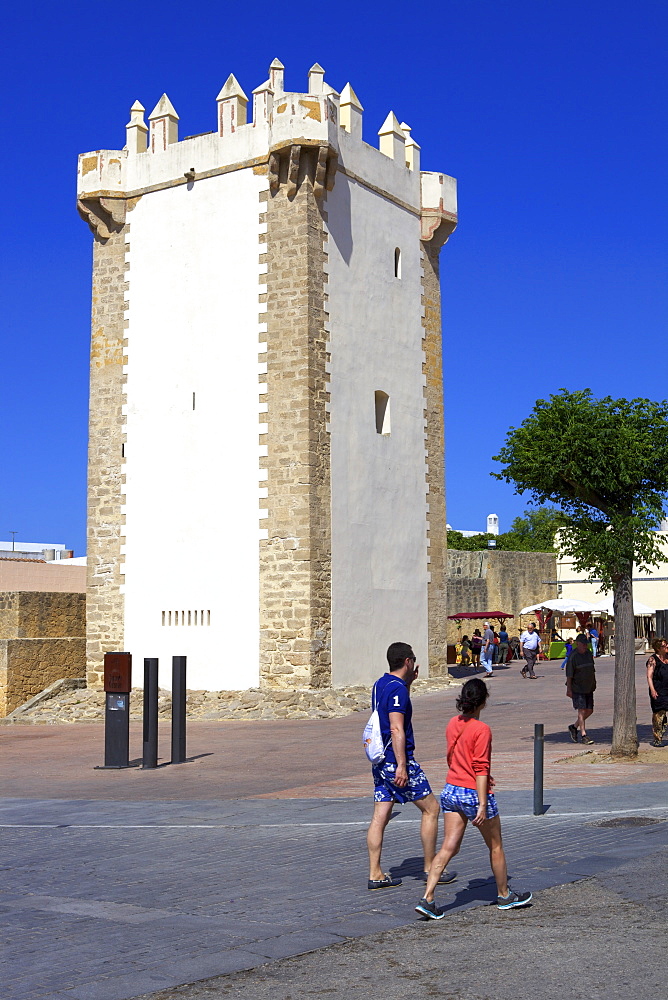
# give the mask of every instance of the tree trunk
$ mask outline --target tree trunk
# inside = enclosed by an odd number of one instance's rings
[[[638,750],[635,675],[635,645],[632,580],[632,563],[629,562],[625,572],[615,580],[614,593],[615,649],[614,695],[613,718],[612,757],[627,758],[637,757]]]

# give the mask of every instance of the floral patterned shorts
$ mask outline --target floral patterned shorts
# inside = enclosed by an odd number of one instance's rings
[[[373,766],[372,771],[374,783],[374,802],[388,802],[395,801],[402,804],[411,801],[416,801],[426,797],[431,794],[432,790],[426,777],[419,764],[412,759],[407,762],[408,778],[408,783],[405,787],[399,788],[394,783],[397,765],[386,761],[377,766]]]

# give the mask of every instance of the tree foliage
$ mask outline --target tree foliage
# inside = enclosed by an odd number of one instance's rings
[[[601,580],[608,590],[632,562],[645,569],[657,564],[661,556],[653,529],[662,517],[668,486],[668,403],[639,399],[595,399],[589,390],[570,392],[564,389],[547,401],[537,401],[531,415],[517,428],[510,428],[504,447],[494,459],[503,465],[502,471],[491,475],[515,485],[517,494],[530,493],[535,503],[559,503],[564,521],[560,542],[562,549],[574,558],[576,567]]]
[[[488,549],[488,540],[495,539],[497,550],[518,551],[554,552],[555,547],[554,542],[556,532],[566,523],[566,519],[559,509],[552,507],[539,507],[533,510],[526,510],[523,516],[519,516],[514,519],[509,530],[496,536],[488,533],[479,534],[467,537],[456,531],[450,530],[447,537],[448,548],[475,551]]]
[[[517,494],[529,493],[535,504],[558,503],[566,519],[559,540],[560,548],[573,557],[576,569],[587,573],[589,579],[599,578],[614,595],[615,631],[615,681],[612,754],[621,757],[637,755],[637,747],[632,580],[633,563],[646,570],[657,564],[662,556],[653,530],[662,517],[668,488],[668,401],[656,402],[645,399],[595,399],[589,390],[570,392],[564,389],[549,399],[537,401],[530,416],[517,428],[510,429],[504,446],[494,460],[502,464],[502,471],[491,475],[515,485]]]

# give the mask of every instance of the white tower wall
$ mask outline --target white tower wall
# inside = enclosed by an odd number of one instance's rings
[[[332,328],[331,417],[332,521],[332,680],[334,685],[368,682],[386,668],[386,647],[393,641],[410,641],[426,673],[428,648],[427,623],[427,554],[424,396],[421,301],[420,221],[416,215],[341,173],[327,198],[329,314]],[[377,433],[373,395],[379,390],[389,395],[390,434]],[[395,277],[395,251],[401,250],[401,277]],[[405,182],[413,180],[406,170]]]
[[[258,466],[258,282],[259,192],[268,182],[247,169],[199,181],[189,189],[184,186],[151,192],[142,197],[132,212],[129,241],[125,475],[125,647],[133,651],[136,685],[143,683],[143,656],[160,657],[160,685],[171,687],[171,655],[188,656],[188,686],[195,689],[241,688],[258,685],[258,541],[259,537]]]

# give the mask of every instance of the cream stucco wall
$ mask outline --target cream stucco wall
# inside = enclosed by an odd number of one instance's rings
[[[160,685],[171,686],[171,655],[188,656],[188,688],[242,688],[258,684],[259,397],[258,392],[259,193],[268,182],[250,168],[143,195],[131,214],[129,244],[125,474],[125,633],[124,646],[133,652],[136,684],[142,683],[143,657],[160,657]]]
[[[633,576],[633,587],[634,599],[655,610],[668,609],[668,532],[658,532],[657,538],[663,553],[663,560],[649,572],[639,570],[634,565]],[[571,597],[595,603],[611,595],[602,589],[600,584],[587,582],[585,573],[574,570],[572,558],[560,554],[557,559],[557,580],[562,586],[560,597]]]
[[[418,216],[343,174],[338,172],[333,191],[327,195],[329,300],[331,339],[332,640],[333,684],[369,682],[386,668],[385,651],[390,642],[399,640],[411,642],[427,674],[427,563],[423,352],[421,318],[420,222]],[[376,178],[386,172],[389,186],[419,204],[419,177],[359,143],[347,150],[343,139],[343,166],[361,176],[374,170]],[[374,394],[377,389],[390,395],[390,435],[376,432]],[[394,248],[401,249],[401,278],[394,277]]]

